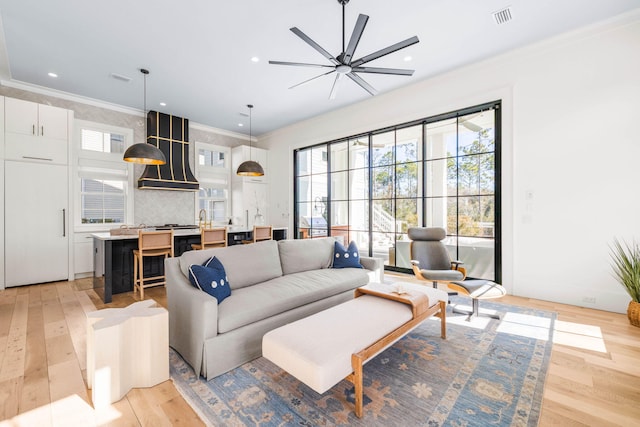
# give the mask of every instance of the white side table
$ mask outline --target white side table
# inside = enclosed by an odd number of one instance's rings
[[[107,406],[123,398],[132,387],[150,387],[169,379],[168,312],[164,307],[157,307],[155,300],[144,300],[130,305],[125,308],[110,308],[87,313],[87,375],[88,387],[92,389],[92,397],[95,408]]]

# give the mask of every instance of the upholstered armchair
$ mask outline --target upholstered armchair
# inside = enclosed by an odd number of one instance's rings
[[[446,230],[436,227],[415,227],[408,230],[408,235],[411,240],[410,252],[412,267],[415,275],[418,279],[432,282],[434,289],[439,283],[445,283],[453,295],[460,293],[469,296],[472,300],[472,311],[463,311],[453,308],[453,312],[468,315],[467,321],[473,316],[479,316],[479,299],[499,298],[507,294],[503,286],[488,280],[466,280],[466,270],[460,261],[452,260],[446,248],[442,242],[446,236]],[[485,314],[490,317],[500,319],[497,314]]]
[[[449,283],[455,281],[461,281],[465,279],[466,275],[466,269],[461,266],[462,262],[451,259],[449,254],[442,240],[446,238],[446,232],[443,228],[435,227],[414,227],[408,229],[408,236],[411,241],[410,246],[410,254],[413,271],[416,277],[421,280],[432,282],[434,288],[437,288],[438,283]]]

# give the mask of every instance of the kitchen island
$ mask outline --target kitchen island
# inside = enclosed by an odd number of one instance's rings
[[[92,233],[93,241],[94,265],[93,288],[105,303],[111,303],[113,294],[133,291],[133,250],[138,248],[138,234],[112,235],[108,232]],[[200,244],[200,230],[196,227],[184,229],[174,229],[174,256],[178,256],[191,249],[191,244]],[[240,226],[228,226],[228,245],[240,244],[242,240],[251,239],[252,229]],[[163,274],[164,266],[164,257],[152,257],[144,262],[145,276]],[[273,227],[273,234],[274,240],[282,240],[287,238],[287,227]]]

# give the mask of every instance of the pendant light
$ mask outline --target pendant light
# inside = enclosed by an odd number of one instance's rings
[[[161,165],[167,164],[165,156],[161,150],[155,146],[144,141],[143,143],[137,143],[130,146],[124,153],[123,160],[129,162],[142,164]],[[149,71],[145,69],[140,69],[140,71],[144,77],[144,124],[145,122],[144,131],[144,138],[147,139],[147,129],[146,122],[147,124],[146,97],[146,78],[149,73]]]
[[[257,162],[251,160],[252,124],[251,120],[252,118],[251,111],[254,106],[250,104],[246,106],[249,108],[249,118],[250,130],[249,137],[250,147],[249,154],[250,159],[240,164],[237,170],[237,175],[244,176],[264,176],[264,171],[261,165]]]

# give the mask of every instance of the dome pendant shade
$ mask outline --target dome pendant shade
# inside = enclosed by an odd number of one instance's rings
[[[264,176],[264,171],[261,165],[254,161],[249,160],[244,162],[240,164],[237,170],[237,175],[244,176]]]
[[[124,153],[123,160],[129,162],[143,164],[158,165],[162,165],[166,164],[166,158],[161,150],[153,145],[146,143],[137,143],[130,146]]]
[[[127,162],[149,165],[162,165],[166,164],[166,158],[163,152],[157,147],[148,143],[144,142],[131,145],[125,152],[122,159]],[[144,88],[143,107],[145,130],[144,128],[145,138],[147,138],[147,130],[146,91],[146,79],[149,71],[143,68],[139,70],[143,75]]]
[[[237,169],[236,174],[240,176],[264,176],[264,170],[262,166],[257,162],[251,160],[252,123],[251,120],[252,116],[251,113],[253,106],[252,104],[247,105],[249,112],[249,155],[250,159],[241,163]]]

